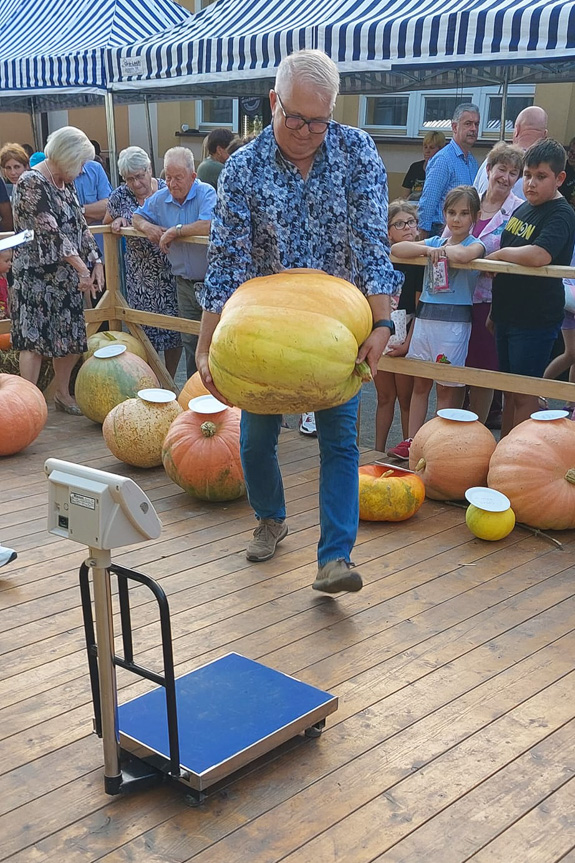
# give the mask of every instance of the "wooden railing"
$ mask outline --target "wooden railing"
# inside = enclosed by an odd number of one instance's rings
[[[146,350],[148,361],[163,386],[176,390],[175,384],[142,328],[143,325],[195,334],[199,333],[199,323],[179,317],[162,315],[129,308],[120,290],[120,278],[119,235],[113,234],[109,226],[92,226],[91,231],[96,234],[103,234],[106,276],[106,289],[96,308],[85,310],[85,316],[88,336],[96,332],[103,321],[109,321],[109,329],[118,330],[125,326],[129,332],[142,342]],[[550,380],[404,358],[382,357],[378,366],[381,370],[431,379],[465,384],[561,400],[575,403],[575,383]],[[466,265],[454,265],[459,268],[481,270],[496,273],[509,273],[545,277],[575,278],[575,268],[553,266],[530,268],[503,262],[478,259]],[[193,237],[179,241],[207,245],[208,237]],[[131,228],[126,228],[120,233],[124,236],[144,236]],[[10,332],[10,321],[0,321],[0,333]],[[409,263],[424,266],[425,260],[400,261],[392,257],[393,262]]]

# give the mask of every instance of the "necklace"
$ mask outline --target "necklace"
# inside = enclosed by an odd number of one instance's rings
[[[57,189],[63,190],[64,188],[64,184],[61,186],[58,185],[51,170],[50,169],[47,163],[47,160],[44,160],[42,164],[45,166],[49,174],[53,184]]]

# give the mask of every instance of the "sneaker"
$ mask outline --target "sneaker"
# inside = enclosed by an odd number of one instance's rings
[[[362,589],[363,585],[362,579],[359,573],[354,570],[354,565],[341,558],[339,559],[330,561],[322,566],[318,566],[318,571],[316,579],[312,585],[313,590],[322,591],[328,593],[336,593],[344,591],[352,592],[356,592]]]
[[[409,460],[409,453],[412,440],[413,439],[409,438],[400,443],[395,447],[387,450],[389,456],[391,455],[401,460]]]
[[[316,427],[315,416],[313,412],[309,412],[301,414],[299,422],[299,430],[301,434],[317,437],[317,431]]]
[[[0,567],[1,567],[11,562],[17,558],[17,553],[13,549],[6,547],[0,545]]]
[[[246,551],[246,557],[249,561],[260,562],[265,561],[273,557],[277,546],[286,536],[288,532],[288,527],[286,521],[277,521],[273,519],[261,519],[253,534],[253,538],[248,545]]]

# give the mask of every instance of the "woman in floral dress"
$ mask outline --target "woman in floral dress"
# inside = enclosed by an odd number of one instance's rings
[[[15,248],[13,263],[14,282],[11,299],[12,339],[14,348],[20,351],[19,362],[21,376],[36,384],[38,379],[43,356],[52,357],[56,387],[54,399],[56,408],[74,415],[82,415],[69,391],[71,371],[87,347],[84,314],[84,294],[94,295],[103,287],[104,275],[97,245],[88,228],[77,199],[73,183],[84,163],[94,157],[94,147],[80,129],[68,126],[60,129],[50,135],[45,148],[46,159],[34,169],[23,173],[14,189],[13,205],[15,230],[34,229],[34,240]]]
[[[127,301],[132,308],[161,314],[179,316],[176,290],[176,283],[167,258],[157,245],[142,237],[127,237],[125,255]],[[164,181],[153,177],[150,159],[143,149],[133,146],[120,151],[117,167],[125,182],[110,195],[104,223],[111,224],[113,232],[119,232],[121,228],[131,226],[133,213],[149,197],[165,185]],[[175,377],[182,349],[181,335],[177,332],[159,328],[143,327],[156,351],[163,351],[166,368],[171,375]]]

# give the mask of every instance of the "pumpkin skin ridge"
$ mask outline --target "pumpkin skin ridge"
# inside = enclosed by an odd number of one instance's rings
[[[162,451],[162,460],[167,475],[188,494],[193,497],[215,503],[234,500],[244,495],[245,489],[239,454],[239,409],[230,408],[220,414],[200,415],[191,410],[183,411],[173,422],[165,439]],[[217,428],[213,437],[204,437],[200,427],[207,422],[213,423]],[[237,446],[233,447],[227,435],[237,435]],[[225,462],[220,469],[219,462]]]
[[[411,517],[419,510],[425,499],[425,488],[421,479],[413,474],[400,468],[390,470],[387,466],[373,465],[367,465],[359,467],[359,487],[360,519],[364,521],[376,521],[397,522],[404,521]]]
[[[344,403],[359,391],[362,382],[355,373],[357,350],[372,331],[372,315],[368,301],[355,285],[323,273],[296,273],[285,271],[279,274],[252,279],[239,286],[225,305],[210,346],[209,363],[215,386],[228,401],[250,411],[267,414],[326,408]],[[263,404],[272,398],[274,403]],[[358,379],[349,382],[351,376]]]
[[[469,486],[486,486],[489,461],[495,449],[496,442],[490,431],[477,421],[470,423],[458,423],[439,417],[434,417],[423,425],[414,437],[410,448],[409,459],[409,466],[424,481],[427,497],[437,500],[461,500]],[[421,458],[425,461],[424,466],[416,470]]]
[[[16,375],[0,373],[0,404],[2,411],[2,423],[0,429],[0,456],[9,456],[17,454],[34,442],[44,427],[48,416],[48,410],[46,402],[42,393],[36,385]],[[6,411],[9,412],[7,421]]]
[[[248,280],[238,287],[226,304],[227,309],[243,308],[262,305],[262,297],[258,291],[265,291],[265,302],[275,311],[278,307],[305,312],[308,304],[311,311],[315,309],[318,286],[328,292],[332,307],[338,305],[345,316],[349,315],[349,322],[342,320],[360,344],[367,338],[372,328],[372,315],[369,305],[362,303],[363,295],[356,286],[340,277],[330,275],[318,270],[296,268],[265,276],[261,276]],[[274,289],[268,284],[273,274]],[[313,281],[314,288],[309,287],[309,281]],[[349,325],[357,322],[357,327]],[[300,308],[303,302],[304,309]]]
[[[138,390],[159,387],[159,381],[151,368],[137,355],[127,351],[117,357],[102,359],[91,357],[81,366],[76,379],[76,400],[84,415],[101,425],[111,409],[127,399],[136,397]]]
[[[498,445],[492,457],[487,481],[489,486],[503,492],[509,498],[518,522],[543,530],[563,530],[575,528],[575,487],[566,477],[567,472],[572,469],[575,462],[575,423],[567,419],[558,419],[548,423],[529,419],[515,427]]]

